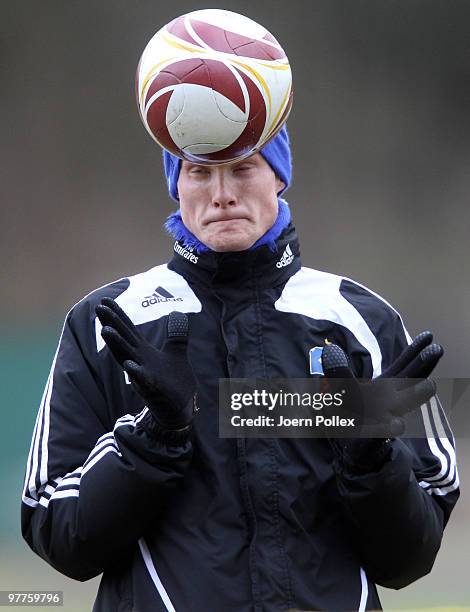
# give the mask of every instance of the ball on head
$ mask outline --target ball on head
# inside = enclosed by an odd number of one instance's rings
[[[168,151],[182,158],[196,163],[209,164],[226,163],[244,158],[254,153],[267,143],[282,127],[288,116],[292,103],[292,74],[287,56],[277,41],[264,27],[248,18],[230,11],[215,9],[203,9],[178,17],[159,30],[148,43],[140,59],[136,76],[136,94],[140,115],[145,127],[154,140]]]

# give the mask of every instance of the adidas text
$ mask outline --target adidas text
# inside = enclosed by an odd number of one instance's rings
[[[285,249],[281,258],[276,264],[276,268],[281,268],[290,265],[294,259],[294,255],[293,255],[289,244],[288,244]]]
[[[162,287],[158,286],[150,296],[146,296],[142,303],[142,307],[145,308],[158,303],[173,302],[179,302],[183,301],[183,298],[174,296],[168,291]]]

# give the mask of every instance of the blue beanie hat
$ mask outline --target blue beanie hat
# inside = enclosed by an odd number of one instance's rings
[[[286,191],[290,185],[292,177],[292,160],[289,142],[289,138],[286,125],[284,125],[277,135],[266,145],[259,151],[278,177],[283,181],[286,186],[278,195],[280,195]],[[174,200],[179,201],[177,190],[177,184],[181,167],[181,159],[165,150],[163,152],[164,169],[170,195]]]

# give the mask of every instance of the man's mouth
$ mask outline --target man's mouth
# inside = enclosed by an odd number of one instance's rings
[[[245,217],[233,217],[229,218],[211,219],[205,225],[209,225],[213,223],[228,223],[245,220],[246,222],[247,218]]]

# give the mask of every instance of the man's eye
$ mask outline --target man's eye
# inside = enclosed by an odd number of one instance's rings
[[[246,171],[251,169],[251,166],[247,164],[248,165],[242,165],[235,168],[235,172],[241,172]]]
[[[190,174],[196,174],[200,175],[209,173],[208,172],[208,169],[206,168],[197,166],[190,169]]]

